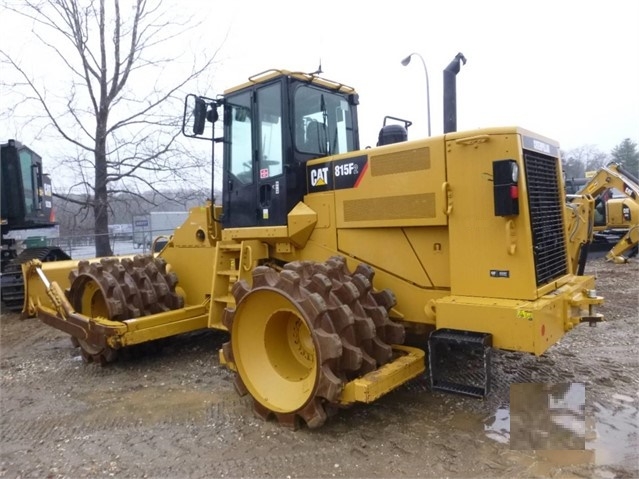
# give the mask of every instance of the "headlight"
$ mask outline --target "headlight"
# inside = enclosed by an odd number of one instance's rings
[[[517,163],[513,162],[511,162],[511,169],[512,181],[517,184],[518,180],[519,168]]]

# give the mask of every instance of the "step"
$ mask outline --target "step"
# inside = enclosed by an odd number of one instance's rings
[[[241,251],[242,247],[243,246],[239,243],[225,243],[227,244],[222,243],[218,243],[218,247],[223,250],[234,251]]]
[[[439,380],[441,381],[437,381],[433,389],[442,391],[447,392],[469,396],[473,397],[482,398],[486,396],[486,392],[484,388],[477,386],[469,385]]]
[[[220,275],[226,276],[237,277],[239,276],[239,272],[238,270],[230,269],[228,270],[223,270],[217,271],[217,274]]]
[[[488,395],[490,387],[490,362],[492,347],[492,334],[486,333],[447,329],[442,328],[431,333],[428,341],[429,359],[428,364],[431,389],[482,398]]]
[[[222,296],[214,298],[214,301],[219,303],[230,304],[235,304],[235,300],[234,296],[230,295],[225,295],[227,296]]]

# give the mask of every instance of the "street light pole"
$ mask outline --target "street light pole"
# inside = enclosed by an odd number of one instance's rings
[[[426,82],[427,104],[428,126],[428,136],[431,137],[431,127],[430,104],[429,82],[429,78],[426,64],[422,56],[418,53],[414,52],[402,60],[401,61],[401,65],[407,66],[410,62],[412,56],[417,56],[422,62],[425,74]]]

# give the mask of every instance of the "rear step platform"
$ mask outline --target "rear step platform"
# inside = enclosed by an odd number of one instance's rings
[[[490,387],[490,361],[492,346],[492,335],[488,333],[483,333],[442,328],[434,331],[430,334],[428,342],[428,365],[431,390],[438,390],[482,398],[488,395]]]

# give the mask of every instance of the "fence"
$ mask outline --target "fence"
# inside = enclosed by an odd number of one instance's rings
[[[98,235],[92,234],[82,234],[80,235],[68,235],[55,238],[48,238],[40,236],[29,237],[22,241],[21,249],[40,246],[45,246],[58,247],[74,259],[84,259],[96,257],[95,240]],[[108,235],[113,255],[146,254],[150,252],[150,243],[145,243],[141,244],[134,242],[133,238],[130,234],[126,235],[116,233]],[[172,232],[161,231],[163,232],[156,232],[155,235],[170,235]]]

